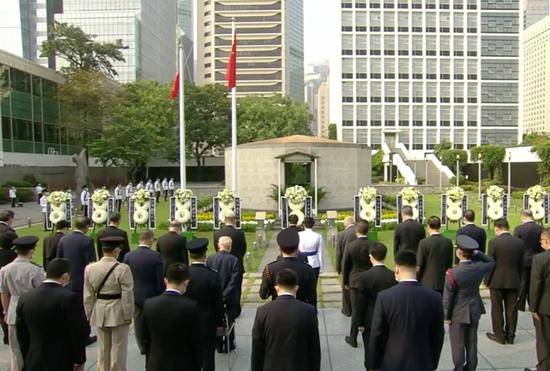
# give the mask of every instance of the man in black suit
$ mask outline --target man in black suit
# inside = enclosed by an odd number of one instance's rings
[[[368,370],[368,348],[369,336],[371,331],[372,319],[377,296],[379,292],[390,288],[396,285],[395,273],[385,267],[384,262],[387,252],[386,246],[381,243],[374,243],[370,248],[370,259],[373,267],[360,275],[360,281],[358,291],[358,329],[362,334],[364,349],[364,365]]]
[[[359,325],[358,290],[360,283],[360,277],[362,273],[370,269],[372,265],[370,258],[370,248],[375,242],[368,240],[367,236],[369,228],[368,222],[361,220],[357,223],[355,228],[357,239],[349,244],[346,248],[343,259],[343,280],[344,288],[349,290],[350,294],[352,314],[351,318],[350,335],[345,338],[346,343],[355,348],[357,347],[357,338]]]
[[[43,242],[43,264],[45,270],[49,262],[56,258],[57,254],[58,247],[60,239],[66,235],[68,231],[70,225],[66,220],[62,220],[57,222],[55,227],[56,231],[53,235],[46,237]]]
[[[157,250],[160,254],[162,260],[166,271],[169,266],[174,263],[182,263],[189,266],[189,264],[186,238],[180,235],[181,229],[181,225],[175,221],[172,221],[169,226],[169,231],[157,240]]]
[[[244,256],[246,255],[247,245],[245,234],[243,230],[235,228],[236,222],[236,218],[234,213],[230,212],[225,215],[224,223],[224,227],[214,232],[214,246],[217,252],[218,250],[218,242],[221,236],[227,236],[231,238],[232,242],[231,254],[238,258],[241,266],[241,273],[239,277],[238,288],[239,304],[237,318],[241,312],[240,302],[242,281],[244,272]]]
[[[442,295],[445,283],[445,274],[448,269],[452,267],[453,259],[453,244],[451,240],[445,237],[440,234],[441,222],[440,218],[436,216],[431,216],[428,221],[427,229],[430,236],[420,241],[417,253],[418,275],[417,273],[418,280],[421,284],[438,292]]]
[[[121,215],[118,213],[114,213],[110,215],[109,220],[110,224],[105,228],[101,230],[97,233],[97,248],[98,260],[103,256],[102,251],[100,240],[106,237],[122,237],[124,240],[120,254],[118,258],[119,263],[124,261],[124,256],[130,251],[130,247],[127,232],[119,228],[121,220]]]
[[[223,330],[224,314],[223,297],[222,292],[221,281],[218,273],[209,268],[206,264],[206,253],[209,240],[202,238],[191,240],[188,246],[191,261],[190,272],[190,280],[187,292],[187,296],[198,303],[199,317],[199,321],[201,329],[202,347],[202,371],[213,371],[215,368],[215,351],[217,330]]]
[[[414,371],[436,370],[438,365],[444,338],[442,297],[438,293],[421,285],[416,279],[416,258],[413,251],[404,250],[395,255],[396,275],[399,284],[378,294],[373,315],[371,334],[369,340],[368,368],[372,370],[389,371],[401,370]]]
[[[290,269],[283,269],[277,273],[276,281],[277,299],[261,307],[257,311],[252,331],[252,344],[251,367],[252,371],[298,370],[303,371],[320,371],[321,355],[317,316],[315,307],[296,299],[299,279],[295,272]]]
[[[298,257],[299,235],[297,229],[292,228],[288,228],[279,232],[277,236],[277,242],[282,255],[282,258],[266,265],[262,274],[262,280],[259,292],[259,296],[264,300],[271,296],[274,301],[277,297],[276,284],[275,279],[280,271],[287,268],[291,269],[298,275],[298,286],[297,299],[316,306],[315,279],[314,269]]]
[[[288,219],[288,224],[287,228],[293,229],[297,231],[298,232],[302,231],[302,226],[300,225],[298,225],[299,219],[297,215],[293,214],[292,214],[288,216],[287,221]]]
[[[153,231],[148,230],[141,233],[140,238],[139,245],[137,249],[126,254],[123,262],[129,266],[132,273],[134,284],[134,326],[136,341],[141,353],[145,354],[143,335],[143,330],[140,325],[143,312],[143,305],[146,300],[161,294],[164,290],[164,267],[159,253],[151,249],[154,237]]]
[[[403,219],[402,223],[398,224],[394,233],[394,256],[396,256],[398,251],[406,249],[411,250],[415,253],[417,252],[419,242],[425,237],[425,230],[421,223],[413,219],[413,213],[412,206],[403,206],[401,213]]]
[[[518,298],[524,264],[524,254],[525,248],[522,240],[511,235],[509,231],[509,225],[506,219],[501,218],[494,221],[495,238],[489,242],[489,256],[495,260],[496,264],[495,268],[487,279],[486,284],[490,288],[491,306],[491,314],[493,333],[487,333],[488,338],[501,344],[513,344],[515,336],[518,314]],[[504,320],[504,312],[506,315],[506,324]]]
[[[485,229],[479,227],[475,225],[475,211],[469,209],[464,212],[463,217],[463,221],[464,225],[458,230],[456,235],[466,235],[474,239],[478,244],[480,250],[485,252],[486,246],[486,241],[487,237]]]
[[[151,371],[174,371],[179,370],[200,371],[202,362],[201,333],[198,304],[184,295],[189,283],[189,270],[187,266],[181,263],[174,263],[167,268],[165,280],[166,290],[162,295],[146,300],[144,305],[141,326],[143,330],[143,343],[146,356],[146,370]]]
[[[5,210],[0,213],[0,269],[13,261],[17,257],[17,253],[13,250],[13,241],[18,237],[16,232],[12,227],[15,215],[13,211],[9,210]],[[5,321],[4,316],[4,310],[0,299],[0,325],[2,328],[4,336],[3,339],[3,343],[7,345],[9,343],[8,334],[8,326]]]
[[[70,265],[66,259],[53,259],[48,266],[46,279],[41,286],[27,293],[20,298],[16,309],[17,313],[16,328],[24,363],[24,371],[64,371],[83,370],[86,359],[86,320],[80,307],[79,296],[63,287],[69,282]]]
[[[336,253],[336,270],[338,274],[342,274],[342,262],[343,258],[347,245],[356,239],[355,226],[355,221],[352,216],[348,216],[343,220],[344,227],[343,231],[339,232],[337,240]],[[348,317],[351,317],[351,303],[350,299],[349,290],[346,290],[343,286],[342,293],[342,313]]]
[[[91,263],[96,261],[96,257],[93,240],[85,234],[89,231],[90,221],[87,216],[77,216],[75,219],[75,230],[71,233],[66,235],[60,239],[58,246],[57,257],[67,259],[70,264],[70,275],[71,279],[66,287],[80,297],[81,307],[82,312],[84,313],[83,299],[84,279],[84,271],[86,266]],[[94,343],[97,339],[95,335],[88,338],[88,344]],[[87,323],[87,334],[90,335],[91,329]]]
[[[531,272],[531,268],[533,256],[544,251],[541,245],[541,235],[543,228],[542,226],[535,222],[532,212],[529,210],[523,210],[520,217],[522,222],[522,224],[516,227],[514,231],[514,236],[523,240],[525,249],[523,274],[522,272],[521,283],[519,297],[518,310],[525,311],[526,303],[529,303],[529,287]]]
[[[542,371],[550,370],[550,228],[545,228],[541,234],[541,244],[545,252],[533,256],[530,289],[530,308],[535,326],[536,334],[537,358],[538,359],[537,370]]]
[[[214,255],[208,257],[207,262],[207,266],[218,273],[220,277],[227,320],[226,326],[230,328],[233,324],[239,313],[240,307],[240,291],[237,286],[240,280],[241,268],[238,258],[230,254],[232,247],[232,242],[230,237],[226,236],[222,236],[218,241],[218,252]],[[227,339],[224,337],[219,337],[217,347],[219,353],[226,353],[236,348],[234,330],[229,333],[229,338],[230,350],[227,349]]]

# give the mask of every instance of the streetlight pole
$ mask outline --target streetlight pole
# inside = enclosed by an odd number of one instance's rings
[[[508,197],[508,206],[510,205],[511,193],[511,159],[512,157],[511,152],[509,152],[508,157],[508,183],[507,187]]]
[[[482,182],[481,165],[481,153],[478,153],[478,199],[481,200],[481,186]]]
[[[456,184],[457,188],[459,185],[459,178],[460,174],[459,165],[459,159],[460,157],[457,153],[456,158]]]

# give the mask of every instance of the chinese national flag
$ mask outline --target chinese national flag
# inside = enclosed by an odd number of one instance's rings
[[[179,93],[179,72],[178,72],[172,84],[172,86],[170,92],[170,98],[175,99],[178,97]]]
[[[228,90],[232,90],[236,85],[236,78],[237,46],[237,37],[234,33],[232,46],[230,55],[227,67],[226,75],[227,85]]]

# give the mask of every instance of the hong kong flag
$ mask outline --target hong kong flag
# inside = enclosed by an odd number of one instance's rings
[[[237,51],[237,38],[236,33],[234,33],[231,51],[227,67],[226,73],[227,87],[229,91],[236,87],[236,73]]]

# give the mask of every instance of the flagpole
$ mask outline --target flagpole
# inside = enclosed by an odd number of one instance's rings
[[[186,188],[186,176],[185,133],[185,117],[184,94],[184,49],[182,36],[180,38],[178,44],[178,53],[179,95],[179,151],[180,173],[180,188],[182,189]]]
[[[237,194],[237,111],[236,86],[233,86],[231,92],[232,96],[231,97],[232,110],[231,119],[232,141],[232,190],[234,194]],[[232,43],[236,42],[235,41],[235,22],[233,18],[232,23]],[[235,81],[236,79],[236,73],[235,75]]]

